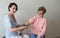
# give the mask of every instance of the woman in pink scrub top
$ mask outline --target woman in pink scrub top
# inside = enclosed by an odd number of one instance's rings
[[[30,38],[44,38],[45,32],[46,32],[47,20],[44,16],[44,15],[46,12],[46,8],[42,6],[38,8],[38,10],[37,15],[34,16],[30,19],[29,19],[27,23],[26,22],[27,27],[32,24],[32,27],[30,33]]]

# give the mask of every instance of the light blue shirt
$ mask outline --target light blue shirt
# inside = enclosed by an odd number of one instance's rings
[[[16,28],[17,22],[14,22],[11,17],[10,18],[7,14],[4,19],[4,25],[6,30],[5,35],[6,38],[8,38],[12,36],[17,36],[19,34],[16,32],[12,32],[8,29],[11,27]]]

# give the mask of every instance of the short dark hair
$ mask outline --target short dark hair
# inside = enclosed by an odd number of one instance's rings
[[[42,6],[38,8],[38,11],[43,11],[43,14],[47,13],[46,12],[46,8],[43,6]]]
[[[10,12],[10,8],[14,5],[16,6],[16,12],[18,9],[18,7],[16,3],[13,2],[9,4],[8,9]]]

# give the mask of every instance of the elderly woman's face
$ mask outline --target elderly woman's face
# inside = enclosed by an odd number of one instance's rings
[[[38,11],[38,15],[42,17],[43,15],[43,11]]]
[[[10,10],[13,15],[16,11],[16,6],[14,4],[10,9]]]
[[[38,11],[38,13],[39,15],[43,15],[43,11]]]

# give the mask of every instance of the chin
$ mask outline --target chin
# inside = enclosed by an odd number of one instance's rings
[[[12,13],[15,14],[15,12]]]

